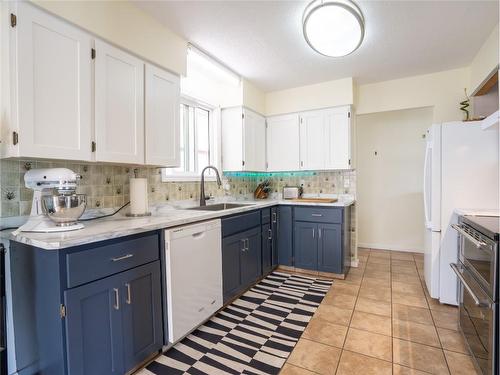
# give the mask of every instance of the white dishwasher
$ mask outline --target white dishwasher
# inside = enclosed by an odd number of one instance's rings
[[[221,220],[214,220],[165,230],[165,249],[168,322],[168,334],[170,343],[175,343],[214,314],[223,305],[222,288],[222,261],[221,238]]]

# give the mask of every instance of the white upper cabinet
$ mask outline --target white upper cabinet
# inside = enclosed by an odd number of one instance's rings
[[[327,141],[326,160],[325,169],[348,169],[352,168],[351,163],[351,114],[349,105],[330,109],[326,112],[325,138]]]
[[[16,14],[17,24],[11,28],[11,48],[10,52],[11,74],[11,103],[12,108],[11,119],[13,134],[13,156],[78,160],[91,160],[91,77],[92,68],[91,53],[92,37],[77,28],[24,2],[18,2]]]
[[[325,169],[326,161],[327,158],[325,157],[328,152],[327,145],[325,141],[325,126],[326,120],[325,111],[312,111],[308,112],[305,112],[300,115],[300,169],[305,170],[320,170]]]
[[[95,47],[96,52],[95,61],[95,137],[96,146],[95,159],[99,161],[139,164],[144,164],[144,63],[139,59],[127,53],[100,40],[95,40]]]
[[[164,167],[177,167],[180,163],[180,132],[179,112],[180,104],[180,80],[178,76],[146,63],[145,74],[145,164],[156,165]]]
[[[250,110],[240,107],[222,109],[221,121],[222,129],[222,169],[225,171],[266,171],[266,123],[264,117]]]
[[[285,115],[275,116],[267,118],[267,171],[291,171],[299,169],[299,133],[299,116],[296,114],[289,114]]]

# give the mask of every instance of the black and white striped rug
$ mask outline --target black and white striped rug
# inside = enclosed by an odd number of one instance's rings
[[[332,285],[332,280],[274,272],[218,313],[214,317],[143,369],[137,374],[142,375],[192,374],[277,374],[284,364],[317,308]]]

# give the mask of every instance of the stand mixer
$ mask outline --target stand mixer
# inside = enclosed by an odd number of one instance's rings
[[[24,177],[26,187],[34,190],[31,212],[30,216],[27,222],[17,230],[25,232],[56,232],[77,230],[83,228],[83,224],[77,222],[78,218],[83,214],[86,206],[86,196],[81,194],[75,194],[77,183],[81,176],[66,168],[50,168],[46,169],[34,169],[27,172]]]

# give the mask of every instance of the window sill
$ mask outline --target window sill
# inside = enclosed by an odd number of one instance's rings
[[[162,182],[201,182],[201,176],[199,175],[170,175],[162,174],[161,179]],[[205,181],[216,181],[216,177],[214,176],[210,176],[206,175],[205,177]]]

